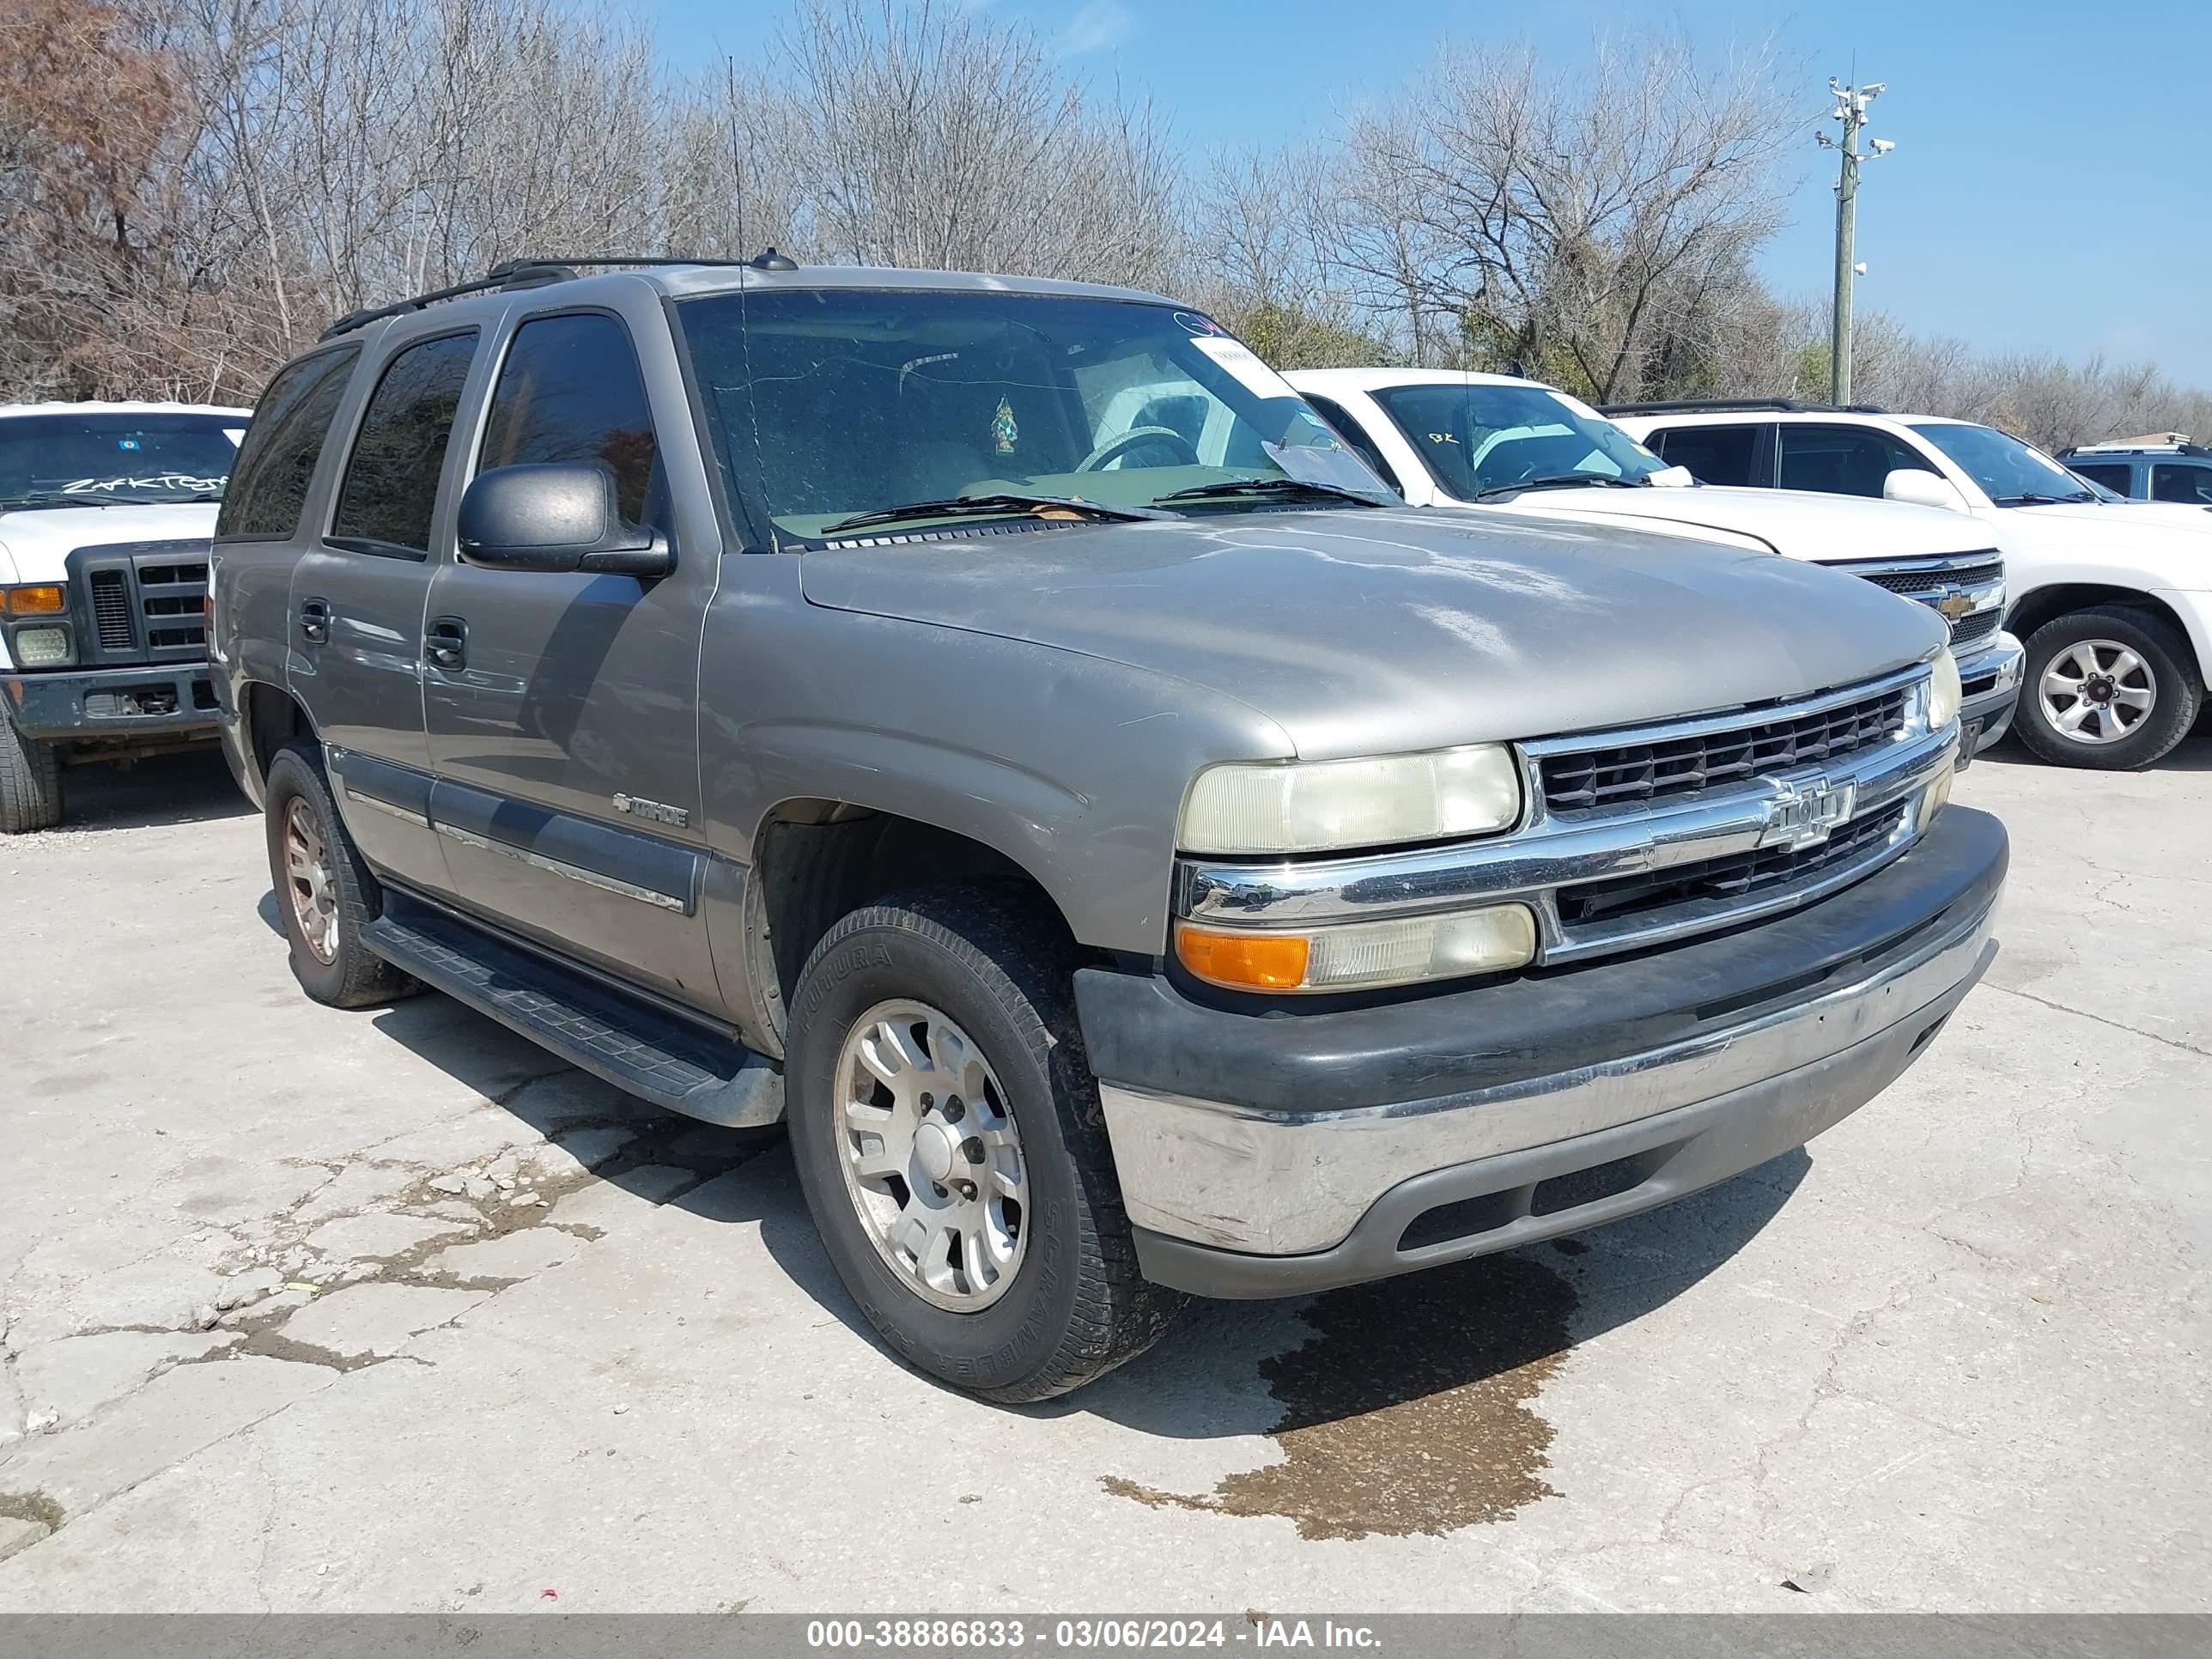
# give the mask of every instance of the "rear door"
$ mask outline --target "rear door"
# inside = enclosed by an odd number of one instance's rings
[[[437,777],[434,811],[463,902],[508,928],[697,1007],[714,1008],[718,998],[700,904],[707,857],[698,809],[696,696],[702,617],[715,585],[720,548],[710,523],[674,510],[669,460],[688,456],[696,477],[687,497],[704,503],[706,486],[665,324],[648,303],[629,317],[611,307],[523,313],[507,341],[475,441],[471,474],[516,464],[590,461],[614,475],[622,516],[667,534],[677,556],[672,574],[647,582],[629,575],[520,572],[472,565],[459,558],[451,526],[444,525],[427,617],[435,643],[425,676],[429,758]],[[658,399],[649,395],[637,341],[653,349]]]
[[[319,538],[310,544],[295,569],[291,587],[292,685],[325,743],[347,826],[374,866],[406,883],[443,893],[452,887],[443,852],[428,820],[429,765],[422,702],[422,623],[434,530],[452,519],[453,428],[477,361],[479,331],[465,329],[383,335],[368,392],[357,402],[350,441]]]
[[[1788,422],[1780,424],[1778,435],[1779,484],[1782,489],[1881,498],[1888,473],[1895,470],[1932,471],[1926,460],[1903,441],[1875,428],[1855,425]]]

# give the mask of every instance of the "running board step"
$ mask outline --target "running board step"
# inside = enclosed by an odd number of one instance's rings
[[[666,1109],[728,1127],[763,1127],[781,1120],[784,1081],[780,1069],[746,1048],[430,908],[388,897],[392,912],[363,927],[362,942],[380,957],[434,988],[462,1001],[584,1070]]]

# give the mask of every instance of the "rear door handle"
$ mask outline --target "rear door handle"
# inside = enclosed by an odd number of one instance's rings
[[[466,665],[466,624],[462,618],[448,617],[433,619],[425,630],[425,655],[431,665],[443,672],[459,672]]]
[[[319,599],[311,599],[302,602],[299,612],[299,623],[301,637],[307,644],[326,643],[330,636],[331,611],[327,601]]]

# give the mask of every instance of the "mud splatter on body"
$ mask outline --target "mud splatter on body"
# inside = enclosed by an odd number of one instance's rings
[[[1503,1519],[1553,1491],[1541,1478],[1554,1431],[1530,1404],[1562,1361],[1577,1297],[1565,1280],[1538,1261],[1500,1255],[1319,1297],[1303,1315],[1314,1334],[1303,1346],[1259,1367],[1283,1413],[1270,1433],[1284,1451],[1282,1462],[1225,1478],[1211,1494],[1194,1496],[1158,1491],[1109,1475],[1106,1490],[1155,1507],[1177,1507],[1236,1516],[1289,1518],[1309,1540],[1439,1533]]]

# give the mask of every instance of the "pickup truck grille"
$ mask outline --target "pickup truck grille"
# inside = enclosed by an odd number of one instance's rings
[[[1812,712],[1761,720],[1754,714],[1740,726],[1641,743],[1619,743],[1583,751],[1546,755],[1540,763],[1543,796],[1551,815],[1566,817],[1685,796],[1806,765],[1836,760],[1894,738],[1905,726],[1909,688],[1900,686]]]
[[[1902,825],[1905,809],[1893,802],[1847,823],[1819,844],[1803,848],[1766,848],[1636,876],[1565,888],[1557,896],[1561,924],[1569,927],[1709,902],[1729,903],[1752,901],[1768,890],[1809,884],[1889,842]]]
[[[205,655],[204,605],[209,574],[208,543],[200,540],[111,544],[79,548],[66,561],[72,593],[85,596],[76,603],[81,657],[88,667],[198,660]]]
[[[1847,563],[1833,567],[1871,582],[1892,592],[1933,607],[1957,592],[1968,592],[2002,580],[2004,570],[2002,556],[1993,550],[1987,553],[1929,556],[1863,564]],[[1993,606],[1964,615],[1948,623],[1954,647],[1984,638],[1996,630],[2002,622],[2002,606]]]

